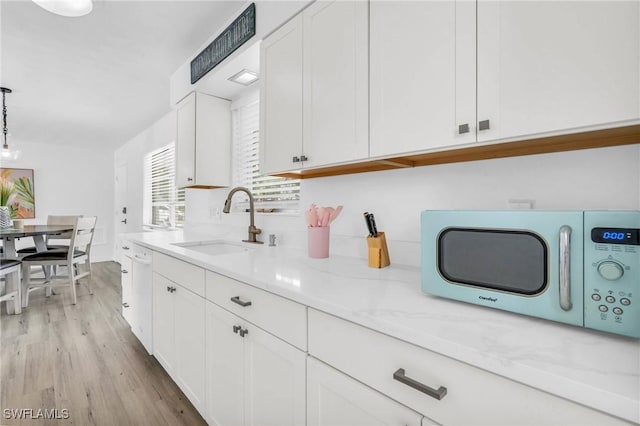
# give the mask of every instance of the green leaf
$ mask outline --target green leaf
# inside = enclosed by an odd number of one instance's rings
[[[31,209],[35,206],[35,199],[33,187],[32,182],[29,178],[25,177],[21,177],[15,181],[15,188],[17,192],[18,197],[24,207]]]

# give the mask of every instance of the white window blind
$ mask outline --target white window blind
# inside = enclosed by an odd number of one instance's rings
[[[173,143],[145,155],[144,168],[144,224],[151,226],[178,226],[184,224],[185,214],[185,189],[177,189],[175,185],[175,147]]]
[[[270,212],[295,211],[299,209],[300,185],[301,180],[261,175],[259,169],[259,101],[254,101],[248,104],[232,110],[233,132],[233,174],[234,186],[244,186],[251,190],[258,211]],[[248,197],[244,196],[244,201],[239,194],[234,197],[235,211],[242,211],[248,208]]]

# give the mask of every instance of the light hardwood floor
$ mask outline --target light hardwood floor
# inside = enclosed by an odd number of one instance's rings
[[[87,286],[79,285],[77,305],[71,305],[70,290],[62,288],[56,290],[57,294],[46,299],[43,289],[30,294],[29,307],[20,315],[8,316],[3,304],[0,319],[0,425],[56,425],[60,424],[117,426],[124,425],[205,425],[205,422],[155,359],[147,353],[120,314],[121,304],[120,265],[114,262],[93,263],[93,295],[88,294]],[[7,419],[10,409],[32,409],[34,417],[39,409],[58,409],[58,417],[64,417],[64,410],[68,410],[69,418],[56,420],[32,419],[23,420]]]

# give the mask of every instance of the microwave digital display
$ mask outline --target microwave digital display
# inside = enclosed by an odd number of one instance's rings
[[[628,228],[593,228],[591,231],[591,238],[593,242],[598,243],[618,244],[629,245],[640,245],[640,229]]]

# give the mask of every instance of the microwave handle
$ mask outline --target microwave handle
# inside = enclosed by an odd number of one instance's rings
[[[559,243],[559,288],[560,306],[564,311],[568,311],[572,308],[571,295],[571,276],[570,263],[571,241],[571,227],[565,225],[560,228]]]

